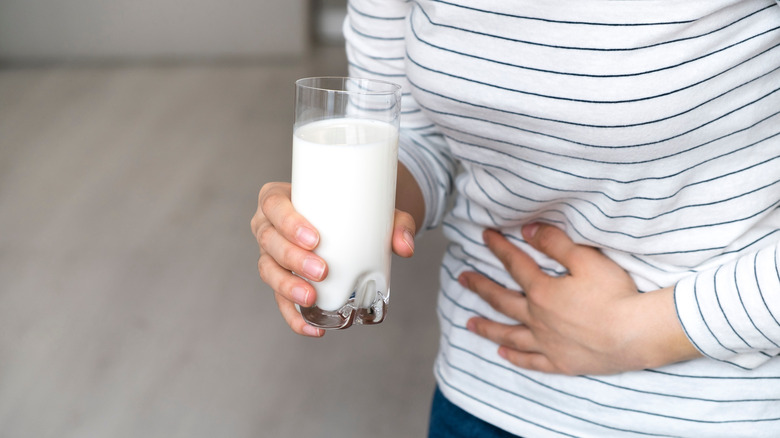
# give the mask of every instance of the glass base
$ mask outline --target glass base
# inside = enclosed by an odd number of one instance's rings
[[[321,309],[315,305],[311,307],[301,307],[300,310],[303,317],[310,325],[320,328],[327,329],[344,329],[349,327],[354,324],[359,325],[372,325],[381,323],[385,318],[387,312],[389,297],[385,297],[380,291],[376,291],[376,297],[371,306],[366,308],[359,306],[354,296],[350,298],[348,302],[338,310],[332,311],[328,311]]]

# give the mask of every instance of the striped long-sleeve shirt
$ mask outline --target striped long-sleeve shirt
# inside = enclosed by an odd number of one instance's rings
[[[392,80],[404,86],[400,160],[410,169],[424,193],[427,227],[441,226],[451,242],[443,259],[438,305],[442,339],[434,370],[440,389],[452,401],[478,417],[525,437],[591,436],[780,437],[780,115],[780,7],[775,0],[353,0],[344,27],[352,75]],[[605,376],[560,376],[518,369],[499,357],[495,345],[465,330],[465,322],[474,315],[511,322],[455,280],[463,270],[476,270],[509,287],[520,289],[481,240],[484,228],[498,228],[553,276],[564,272],[564,268],[530,248],[521,238],[521,225],[542,220],[562,228],[575,242],[596,247],[631,274],[642,293],[674,285],[677,314],[690,340],[706,357],[655,369]]]

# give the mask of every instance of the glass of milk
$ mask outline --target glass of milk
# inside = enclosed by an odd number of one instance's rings
[[[292,205],[319,231],[320,241],[314,251],[328,263],[328,274],[324,280],[312,283],[317,293],[315,306],[300,309],[302,316],[312,325],[323,328],[342,329],[355,324],[378,324],[385,318],[390,290],[391,242],[394,215],[401,86],[388,82],[360,78],[321,77],[300,79],[296,83],[296,97],[292,168]]]

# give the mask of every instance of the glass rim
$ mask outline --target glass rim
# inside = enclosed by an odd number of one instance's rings
[[[295,83],[296,87],[317,91],[352,94],[379,95],[391,95],[399,93],[402,89],[401,85],[389,81],[378,79],[349,76],[313,76],[298,79]],[[356,81],[360,83],[370,83],[381,84],[390,88],[386,90],[351,90],[331,88],[322,85],[318,86],[314,84],[323,81],[340,81],[342,85],[348,81]]]

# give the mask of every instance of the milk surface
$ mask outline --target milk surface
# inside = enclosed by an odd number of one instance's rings
[[[392,125],[384,122],[347,118],[341,118],[314,122],[301,126],[295,130],[293,139],[292,204],[320,233],[320,242],[314,251],[328,263],[328,276],[322,281],[314,284],[317,294],[316,306],[324,310],[332,311],[340,309],[355,291],[358,279],[367,274],[380,274],[385,279],[376,283],[385,297],[389,294],[391,247],[396,179],[398,130]],[[359,305],[368,308],[376,296],[375,288]]]

